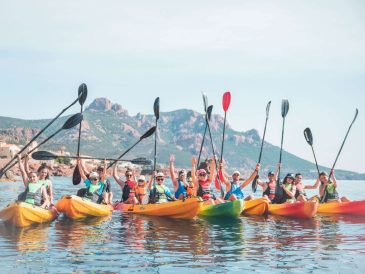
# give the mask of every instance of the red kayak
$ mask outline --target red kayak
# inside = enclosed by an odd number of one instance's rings
[[[309,201],[307,202],[297,202],[293,203],[275,204],[270,204],[269,207],[269,214],[277,215],[282,216],[298,218],[312,218],[317,212],[318,206],[318,202],[316,201]]]

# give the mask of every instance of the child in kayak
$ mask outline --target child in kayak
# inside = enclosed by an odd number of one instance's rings
[[[190,198],[196,196],[194,185],[192,177],[188,177],[188,186],[186,190],[187,194],[187,197]]]
[[[49,197],[48,197],[46,189],[43,182],[39,181],[38,177],[37,172],[31,171],[27,173],[22,162],[20,155],[18,155],[18,162],[23,181],[25,187],[25,191],[18,196],[18,201],[20,201],[45,208],[48,208],[50,205]]]
[[[173,196],[172,195],[169,189],[169,188],[164,185],[164,181],[165,175],[161,172],[157,173],[154,171],[151,177],[149,182],[148,187],[150,190],[150,203],[155,204],[167,203],[169,200],[176,201],[178,200]],[[157,184],[153,186],[154,177]]]
[[[139,204],[142,204],[147,193],[147,184],[145,176],[140,176],[138,179],[136,189],[136,193]]]
[[[327,203],[336,202],[347,202],[352,201],[348,199],[348,198],[344,196],[340,198],[339,197],[337,190],[337,181],[334,174],[334,170],[331,170],[331,175],[332,180],[329,180],[329,175],[325,172],[320,173],[319,179],[321,183],[319,190],[319,194],[320,196],[321,202]]]
[[[136,180],[133,175],[133,173],[131,169],[127,169],[125,173],[126,181],[124,182],[121,180],[118,174],[117,167],[117,163],[115,163],[114,166],[113,172],[113,176],[115,180],[122,189],[122,199],[123,203],[130,204],[138,204],[139,202],[135,194],[135,192],[137,185]]]
[[[240,181],[240,175],[241,175],[239,171],[234,171],[232,175],[232,181],[229,181],[226,176],[224,170],[224,166],[222,162],[220,165],[220,176],[222,181],[226,186],[226,194],[224,199],[227,200],[233,201],[234,200],[242,199],[246,200],[251,200],[255,198],[251,195],[248,196],[244,199],[244,194],[242,190],[244,188],[256,177],[260,168],[260,164],[258,163],[254,171],[247,180],[240,184],[239,179]]]
[[[171,179],[173,183],[174,187],[174,195],[176,199],[178,199],[182,200],[186,198],[187,194],[186,190],[187,188],[186,175],[186,171],[184,170],[180,170],[178,174],[178,178],[177,179],[175,175],[174,162],[175,158],[174,155],[170,155],[170,173]]]
[[[305,192],[305,189],[317,189],[320,181],[319,178],[319,176],[314,185],[305,185],[305,187],[302,183],[302,174],[298,173],[295,176],[295,180],[296,192],[295,196],[296,200],[300,202],[304,202],[309,201]]]

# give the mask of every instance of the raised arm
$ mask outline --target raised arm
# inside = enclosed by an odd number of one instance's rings
[[[279,173],[279,169],[281,169],[281,165],[282,164],[278,163],[277,168],[275,172],[275,181],[279,180],[278,179]]]
[[[220,170],[219,168],[219,175],[222,182],[228,187],[230,187],[230,183],[227,177],[226,176],[224,168],[224,164],[222,163],[220,163],[219,166]]]
[[[337,181],[335,177],[334,170],[331,170],[332,177],[335,189],[336,187],[337,189]]]
[[[241,185],[240,188],[243,189],[245,187],[254,180],[254,179],[258,173],[260,168],[260,164],[258,163],[257,162],[256,167],[254,171],[249,178],[244,181]]]
[[[23,163],[20,155],[17,156],[18,161],[18,165],[22,176],[23,182],[26,188],[27,188],[29,181],[28,175],[25,170],[24,165]]]
[[[101,181],[106,183],[107,166],[107,164],[106,159],[104,159],[103,164],[103,172],[100,179],[103,180]]]
[[[77,160],[77,166],[79,170],[80,175],[83,181],[84,179],[84,182],[87,178],[82,167],[83,163],[81,162],[83,162],[79,157]]]
[[[304,186],[304,189],[317,189],[320,183],[320,181],[319,177],[318,177],[315,183],[313,184],[315,185],[308,185]]]
[[[197,159],[194,157],[192,157],[192,169],[191,171],[192,181],[194,185],[194,190],[196,194],[198,189],[199,188],[199,184],[197,179],[196,176],[196,171]]]
[[[27,154],[24,159],[24,166],[26,174],[29,174],[30,173],[29,162],[29,155]]]
[[[214,158],[212,158],[212,161],[210,163],[210,169],[209,167],[210,173],[209,178],[209,182],[213,182],[215,176],[216,170]],[[213,157],[215,157],[214,155]]]
[[[89,174],[90,172],[87,168],[84,161],[81,161],[79,165],[79,167],[80,165],[82,169],[84,173],[85,174]]]
[[[114,165],[113,172],[113,176],[115,180],[122,189],[124,186],[124,182],[120,179],[117,169],[117,161]]]
[[[153,182],[156,175],[156,171],[153,171],[152,176],[151,174],[150,179],[147,186],[148,189],[152,190],[153,186]]]
[[[174,187],[177,187],[177,182],[175,174],[174,163],[175,157],[171,153],[169,161],[170,165],[169,164],[170,169],[170,173],[171,179],[173,183]]]

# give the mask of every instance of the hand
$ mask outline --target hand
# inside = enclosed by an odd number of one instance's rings
[[[330,174],[330,176],[333,176],[334,172],[334,169],[331,169]]]
[[[195,166],[197,164],[197,160],[196,157],[192,157],[192,164]]]
[[[261,165],[262,164],[258,163],[257,162],[255,170],[258,172],[260,169]]]
[[[152,176],[154,179],[157,173],[156,172],[156,171],[154,171],[152,172]]]
[[[219,169],[222,170],[223,168],[223,163],[219,163]]]
[[[174,162],[175,160],[175,158],[173,154],[170,155],[170,160],[169,158],[170,162]]]

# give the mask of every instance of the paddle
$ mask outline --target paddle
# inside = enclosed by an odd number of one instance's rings
[[[304,136],[308,144],[311,146],[313,154],[315,161],[316,166],[318,174],[319,175],[320,173],[317,160],[313,146],[313,136],[311,131],[310,128],[306,128],[304,131]]]
[[[54,160],[58,158],[66,158],[75,159],[79,158],[82,159],[97,160],[118,161],[131,162],[132,164],[141,165],[149,165],[153,162],[151,160],[143,159],[139,158],[130,160],[122,159],[101,158],[96,157],[78,156],[61,155],[57,155],[47,151],[37,151],[32,154],[32,158],[36,160]]]
[[[58,130],[50,136],[28,152],[28,154],[30,154],[48,141],[56,135],[63,130],[66,130],[74,127],[80,123],[82,121],[83,117],[81,113],[77,113],[69,118],[59,130]],[[14,166],[17,162],[18,161],[16,161],[5,170],[4,173],[6,172]],[[22,160],[25,156],[25,155],[21,157]]]
[[[78,92],[79,96],[81,93],[82,95],[79,100],[79,104],[81,105],[81,109],[80,113],[83,113],[83,106],[86,100],[87,96],[87,87],[85,83],[82,83],[79,87]],[[77,164],[73,172],[72,181],[73,181],[73,185],[78,185],[81,181],[81,173],[80,175],[78,164]],[[81,138],[82,122],[80,122],[79,129],[78,141],[77,152],[77,156],[81,155],[80,154],[80,144]]]
[[[78,101],[83,95],[84,94],[79,94],[78,98],[68,106],[65,108],[52,120],[40,131],[22,148],[19,152],[15,154],[13,158],[0,170],[0,178],[5,174],[5,170],[16,158],[17,160],[17,156],[22,154],[29,146],[32,143],[51,125],[66,111]]]
[[[262,152],[263,150],[264,142],[266,133],[267,123],[269,118],[269,114],[271,103],[271,101],[269,101],[266,108],[266,118],[264,130],[262,142],[260,151],[258,163],[261,163]],[[257,189],[257,181],[259,177],[258,173],[252,183],[252,191],[255,193]]]
[[[206,134],[208,125],[208,120],[210,121],[212,111],[213,107],[214,106],[211,106],[207,107],[207,103],[208,101],[207,96],[203,93],[204,108],[205,112],[205,119],[206,123],[204,132],[202,141],[198,158],[197,165],[196,169],[198,169],[199,163],[200,165],[200,160],[202,151],[204,144]]]
[[[118,160],[120,159],[136,146],[139,143],[144,139],[150,137],[156,130],[156,126],[155,126],[151,128],[141,136],[139,140],[131,147],[125,151],[125,152],[121,155],[116,159]],[[109,164],[107,168],[110,168],[116,161],[115,159],[113,162]]]
[[[357,118],[358,114],[358,109],[356,109],[354,118],[353,119],[346,134],[342,144],[336,158],[331,170],[328,181],[329,180],[330,182],[330,180],[333,175],[333,171],[335,167],[340,154],[341,153],[348,136],[349,133],[352,127],[352,126]],[[326,191],[321,200],[322,203],[324,201],[327,194]]]
[[[282,101],[281,113],[283,120],[282,128],[281,145],[280,151],[279,166],[277,182],[276,191],[276,196],[282,197],[283,190],[284,189],[280,188],[280,175],[282,159],[282,153],[284,136],[285,126],[285,119],[289,110],[289,101],[285,99],[283,100]]]
[[[160,112],[160,99],[158,96],[155,100],[154,104],[154,108],[155,120],[156,121],[155,126],[156,127],[155,134],[155,138],[154,155],[154,171],[156,171],[157,153],[157,129],[158,123]]]
[[[228,91],[224,93],[222,101],[223,109],[225,113],[224,118],[223,134],[221,150],[221,156],[220,161],[222,164],[223,156],[224,146],[225,138],[226,122],[226,118],[227,112],[229,108],[231,100],[231,95],[229,91]]]

